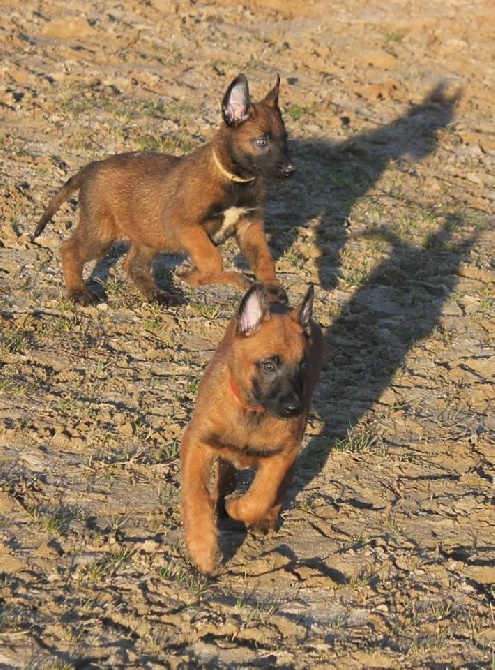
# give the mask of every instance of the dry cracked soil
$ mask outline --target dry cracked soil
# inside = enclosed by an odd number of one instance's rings
[[[494,668],[495,521],[493,508],[494,396],[495,7],[489,0],[264,1],[142,0],[106,3],[96,0],[1,1],[0,39],[0,669],[181,668],[428,668],[440,670]],[[185,558],[179,509],[178,444],[194,406],[198,381],[241,296],[229,288],[189,289],[173,274],[183,258],[161,255],[154,269],[159,284],[173,284],[184,302],[173,310],[143,303],[122,270],[123,244],[116,245],[108,258],[88,267],[89,278],[105,295],[96,307],[76,307],[65,298],[59,248],[77,218],[77,198],[63,207],[40,238],[30,238],[39,216],[54,191],[86,162],[127,150],[157,150],[181,155],[210,138],[220,122],[220,98],[238,71],[247,73],[254,99],[263,96],[281,73],[281,101],[297,171],[292,181],[270,187],[265,225],[279,274],[294,303],[314,281],[316,318],[325,329],[326,359],[296,472],[277,532],[261,538],[222,524],[223,567],[215,580],[197,575]],[[244,265],[229,242],[222,248],[228,265]]]

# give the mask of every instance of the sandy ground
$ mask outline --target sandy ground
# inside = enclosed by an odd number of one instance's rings
[[[3,2],[0,32],[0,668],[86,669],[93,668],[398,668],[494,668],[494,384],[495,14],[493,2],[383,0],[214,2],[157,0],[105,3],[96,0]],[[122,270],[122,244],[88,272],[107,296],[99,307],[76,308],[65,298],[59,248],[77,217],[77,199],[71,200],[34,244],[29,236],[52,193],[85,163],[123,150],[155,150],[183,154],[211,137],[220,121],[220,100],[238,71],[247,73],[254,99],[263,96],[281,73],[281,100],[298,174],[291,181],[271,188],[266,224],[279,275],[296,303],[311,280],[316,286],[316,317],[325,329],[327,357],[294,482],[277,532],[262,539],[222,524],[223,569],[215,581],[199,576],[185,559],[178,501],[178,449],[183,429],[192,413],[198,381],[241,295],[227,288],[189,289],[172,274],[182,259],[163,255],[154,270],[162,285],[173,283],[185,304],[171,310],[143,303]],[[243,263],[228,243],[223,251],[229,264]]]

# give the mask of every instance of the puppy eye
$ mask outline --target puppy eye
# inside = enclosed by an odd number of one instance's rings
[[[267,373],[274,373],[276,370],[276,366],[274,361],[270,360],[265,360],[260,363],[262,370]]]
[[[256,144],[259,148],[263,148],[267,146],[268,142],[267,138],[265,136],[261,136],[263,137],[256,138],[255,142]]]

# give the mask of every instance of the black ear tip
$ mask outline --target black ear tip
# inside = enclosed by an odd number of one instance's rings
[[[249,294],[256,293],[258,293],[260,297],[261,298],[265,300],[267,299],[267,292],[265,287],[263,283],[256,281],[258,282],[254,282],[248,291]]]
[[[250,294],[256,291],[262,291],[263,289],[263,284],[258,281],[254,281],[249,287],[246,292],[246,294]]]
[[[243,73],[239,73],[237,77],[232,81],[230,88],[232,88],[235,86],[241,85],[247,87],[248,85],[248,81],[246,75]]]
[[[244,73],[239,73],[231,82],[228,87],[226,93],[224,97],[224,101],[226,101],[234,88],[241,86],[246,89],[248,88],[248,82],[247,78]]]
[[[261,300],[266,297],[266,292],[262,283],[260,282],[254,282],[247,290],[241,299],[239,306],[239,311],[241,311],[246,303],[253,294],[258,293]]]

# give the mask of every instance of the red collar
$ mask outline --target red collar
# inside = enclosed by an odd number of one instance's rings
[[[265,408],[260,405],[250,405],[243,402],[240,397],[237,389],[232,379],[230,379],[230,387],[234,395],[245,410],[256,412],[264,412]]]

